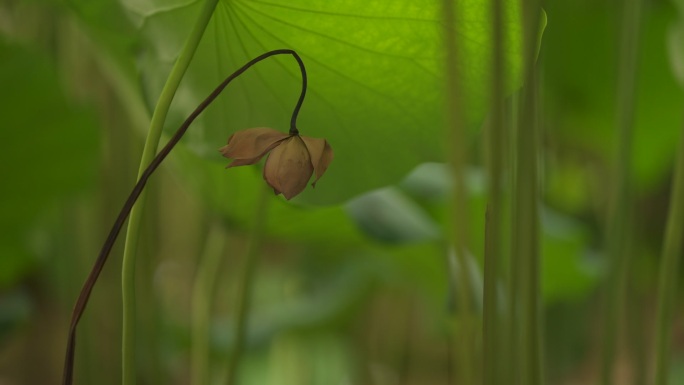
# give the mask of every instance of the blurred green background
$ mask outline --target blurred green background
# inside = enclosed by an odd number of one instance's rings
[[[221,0],[173,104],[165,129],[170,134],[219,81],[251,58],[271,48],[296,48],[310,72],[310,89],[298,122],[303,135],[326,138],[335,150],[336,158],[322,181],[291,202],[269,196],[244,357],[240,367],[240,384],[449,384],[453,357],[454,289],[460,275],[447,242],[452,179],[445,162],[443,47],[437,2],[270,2]],[[180,47],[198,13],[201,1],[71,0],[0,0],[0,385],[58,383],[61,373],[70,310],[105,236],[133,185],[151,112]],[[138,261],[138,384],[188,384],[193,375],[194,323],[203,304],[208,311],[207,383],[221,384],[232,343],[237,281],[263,184],[258,165],[227,170],[217,150],[235,130],[264,125],[285,131],[301,82],[294,62],[287,58],[266,61],[237,80],[195,124],[150,183]],[[541,181],[542,265],[545,374],[548,384],[597,383],[606,259],[605,226],[614,173],[619,20],[619,2],[604,0],[558,0],[543,5],[548,19],[539,55],[542,144]],[[662,0],[645,1],[638,68],[632,177],[636,190],[627,303],[621,323],[616,377],[621,384],[643,384],[651,364],[657,276],[674,158],[684,116],[684,4]],[[487,113],[487,3],[473,0],[455,29],[467,58],[458,69],[468,100],[468,167],[470,272],[476,310],[481,312],[484,221],[487,194],[483,127]],[[120,383],[121,296],[119,271],[123,242],[118,242],[95,290],[80,327],[76,383],[109,385]],[[519,83],[518,24],[510,23],[506,61],[511,93]],[[684,383],[684,328],[678,311],[671,384]]]

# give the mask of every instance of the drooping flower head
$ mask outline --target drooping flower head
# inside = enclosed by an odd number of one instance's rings
[[[219,150],[223,156],[234,160],[226,168],[254,164],[270,151],[263,170],[263,177],[276,194],[282,194],[289,200],[303,191],[314,173],[315,178],[312,184],[312,188],[326,171],[334,156],[332,148],[325,139],[312,138],[295,134],[286,134],[270,128],[253,128],[239,131],[230,136],[227,145]]]

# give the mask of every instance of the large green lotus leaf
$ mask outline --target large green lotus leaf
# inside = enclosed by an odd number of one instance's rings
[[[92,114],[76,108],[68,102],[60,86],[57,74],[47,58],[31,51],[26,47],[5,43],[0,35],[0,83],[2,87],[0,98],[3,124],[0,134],[0,178],[2,185],[0,192],[0,277],[0,289],[18,280],[38,261],[32,245],[31,232],[37,222],[57,201],[89,183],[94,175],[95,156],[98,148],[97,135]]]
[[[224,78],[252,58],[272,49],[292,48],[303,57],[309,76],[309,90],[298,123],[302,135],[327,138],[335,151],[335,159],[315,191],[307,190],[299,199],[312,203],[327,204],[340,202],[367,190],[396,182],[419,162],[445,160],[444,129],[444,73],[445,51],[442,36],[443,20],[439,2],[398,0],[389,2],[346,1],[280,0],[260,1],[220,1],[173,104],[166,129],[171,130]],[[193,126],[184,142],[200,154],[212,157],[234,131],[251,127],[268,126],[287,132],[291,112],[299,94],[301,85],[299,69],[292,57],[280,57],[262,62],[235,81]],[[147,41],[140,60],[148,106],[154,105],[174,61],[199,12],[202,2],[171,0],[122,1]],[[489,3],[478,0],[459,1],[455,25],[460,60],[456,69],[467,99],[466,118],[472,128],[484,114],[489,86]],[[506,67],[510,72],[511,85],[519,83],[520,43],[517,2],[509,1],[507,12],[510,23],[505,26],[511,36],[507,45]]]

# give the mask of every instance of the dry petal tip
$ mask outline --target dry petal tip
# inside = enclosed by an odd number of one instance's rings
[[[289,135],[270,128],[260,127],[243,130],[233,133],[229,138],[226,146],[222,147],[220,150],[223,156],[232,159],[253,159],[258,160],[275,147],[284,139]],[[244,163],[248,165],[253,163]]]
[[[218,150],[221,154],[222,155],[226,158],[228,158],[228,156],[226,154],[228,146],[224,146],[218,149],[220,150]]]

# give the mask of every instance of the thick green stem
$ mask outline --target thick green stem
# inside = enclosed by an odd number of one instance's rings
[[[206,239],[203,255],[198,266],[193,289],[192,300],[191,363],[191,385],[204,385],[210,383],[210,333],[211,309],[214,302],[216,281],[219,275],[221,262],[226,246],[226,238],[225,229],[220,223],[216,222],[211,227]]]
[[[459,55],[455,29],[456,7],[453,0],[444,0],[442,10],[444,17],[444,41],[446,49],[447,103],[449,134],[449,140],[450,164],[454,181],[454,190],[452,201],[451,221],[453,230],[450,238],[453,243],[459,275],[455,277],[457,281],[458,317],[457,329],[453,343],[458,347],[456,371],[459,379],[458,383],[473,384],[473,375],[475,358],[474,349],[475,345],[474,338],[475,334],[474,313],[471,307],[471,297],[470,271],[467,253],[467,233],[466,220],[468,213],[467,194],[465,184],[464,171],[467,157],[465,144],[465,120],[462,115],[465,109],[462,86],[459,79],[458,69]]]
[[[138,242],[144,205],[144,191],[141,200],[132,208],[127,229],[122,268],[123,333],[122,338],[122,385],[134,385],[136,381],[135,358],[136,343],[135,332],[136,309],[135,288],[135,254]],[[138,178],[140,178],[147,167],[155,156],[167,114],[176,91],[192,59],[216,6],[219,0],[206,0],[197,21],[182,50],[172,70],[160,96],[153,114],[140,163]]]
[[[514,218],[513,224],[515,245],[513,252],[515,254],[514,263],[518,265],[515,269],[520,298],[520,319],[518,332],[521,339],[520,352],[519,383],[526,385],[538,385],[542,383],[542,375],[541,332],[542,328],[541,315],[540,261],[539,238],[539,191],[538,172],[539,134],[538,130],[536,58],[538,37],[540,29],[541,11],[540,2],[533,0],[523,0],[522,5],[524,40],[524,86],[522,93],[516,143],[517,147]]]
[[[628,247],[625,246],[629,238],[629,230],[632,217],[631,213],[632,189],[630,177],[634,116],[638,43],[641,24],[641,12],[642,0],[625,0],[623,4],[623,13],[618,86],[617,101],[617,127],[618,143],[616,169],[616,181],[611,201],[613,205],[610,213],[608,225],[608,271],[606,315],[604,319],[604,334],[601,379],[603,385],[612,385],[613,366],[615,359],[616,343],[619,331],[620,320],[623,319],[627,278],[629,269]]]
[[[523,266],[517,259],[517,240],[515,232],[515,221],[511,225],[510,249],[509,260],[505,270],[505,276],[507,280],[507,293],[505,345],[506,358],[504,362],[503,375],[511,379],[511,385],[518,384],[521,360],[518,348],[522,345],[519,332],[520,318],[520,291],[519,287],[520,271]],[[511,196],[509,202],[513,222],[516,217],[515,213],[516,207],[515,203],[517,194],[516,187],[517,176],[516,169],[518,153],[517,136],[519,117],[519,93],[514,93],[506,107],[506,115],[509,120],[507,126],[507,137],[510,138],[507,148],[509,152],[507,158],[509,166],[509,174],[506,180],[512,187]]]
[[[501,374],[502,368],[500,364],[501,348],[500,318],[498,308],[497,287],[502,248],[500,246],[501,242],[503,201],[502,196],[503,161],[504,103],[504,75],[503,0],[492,0],[492,21],[491,25],[493,46],[492,59],[492,78],[491,99],[492,105],[491,118],[488,135],[489,175],[489,197],[487,207],[485,227],[484,284],[483,323],[483,385],[494,385],[504,378]]]
[[[684,239],[684,124],[681,133],[677,162],[674,171],[674,181],[671,192],[668,217],[661,262],[658,296],[658,310],[656,327],[657,333],[656,342],[655,385],[666,385],[668,380],[672,335],[673,317],[676,301],[677,283],[679,271],[679,260],[682,252]]]
[[[267,209],[271,191],[270,189],[263,188],[258,199],[255,215],[255,220],[247,248],[240,277],[239,276],[236,316],[235,314],[234,343],[233,348],[228,358],[226,385],[231,385],[235,384],[237,380],[237,370],[243,353],[246,338],[248,318],[251,302],[251,294],[254,281],[255,271],[259,260],[261,241],[266,220],[267,214]]]

